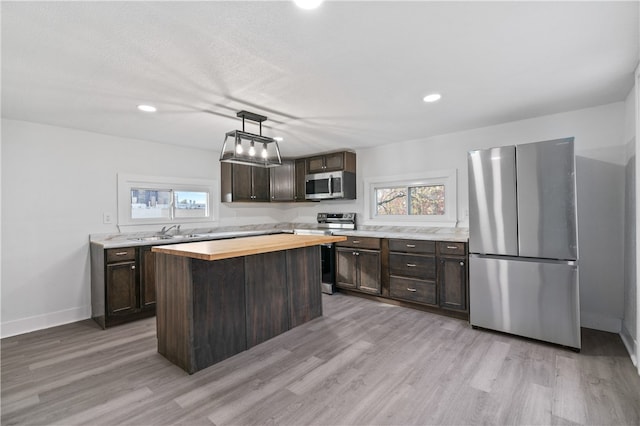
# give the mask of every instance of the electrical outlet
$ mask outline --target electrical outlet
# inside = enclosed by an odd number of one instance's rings
[[[112,214],[108,212],[104,212],[106,213],[103,213],[103,223],[106,224],[112,224],[113,222]]]

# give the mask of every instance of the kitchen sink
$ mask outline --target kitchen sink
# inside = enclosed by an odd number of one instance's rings
[[[159,235],[155,236],[139,237],[129,238],[130,240],[139,241],[156,241],[173,239],[174,237],[170,235]]]

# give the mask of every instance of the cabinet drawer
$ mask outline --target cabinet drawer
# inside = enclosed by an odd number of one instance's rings
[[[459,242],[438,242],[438,248],[440,254],[461,255],[465,255],[466,253],[465,247],[465,243]]]
[[[417,302],[435,305],[436,303],[436,287],[435,282],[431,281],[415,280],[415,279],[395,277],[392,276],[390,280],[390,297],[397,298]]]
[[[389,266],[390,274],[392,275],[422,279],[435,279],[436,271],[436,264],[434,256],[426,256],[391,253],[389,256]]]
[[[346,241],[336,243],[337,246],[344,247],[348,247],[368,249],[373,249],[375,250],[380,249],[380,239],[372,237],[364,237],[348,236]]]
[[[428,253],[430,254],[435,253],[435,242],[433,241],[416,240],[402,239],[389,239],[389,250],[395,252],[422,253]]]
[[[128,248],[106,249],[106,259],[107,263],[113,263],[117,262],[135,260],[135,247],[126,247]]]

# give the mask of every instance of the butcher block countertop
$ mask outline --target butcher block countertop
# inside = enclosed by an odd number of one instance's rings
[[[280,234],[275,234],[220,240],[206,241],[156,246],[152,247],[153,252],[211,261],[271,252],[305,247],[337,242],[346,241],[348,237],[342,236],[312,235]]]

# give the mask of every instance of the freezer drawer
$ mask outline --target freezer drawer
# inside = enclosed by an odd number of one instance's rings
[[[470,321],[471,325],[500,331],[576,348],[581,348],[580,331],[578,270],[576,263],[555,261],[544,262],[475,255],[471,255],[469,264],[470,282]]]

